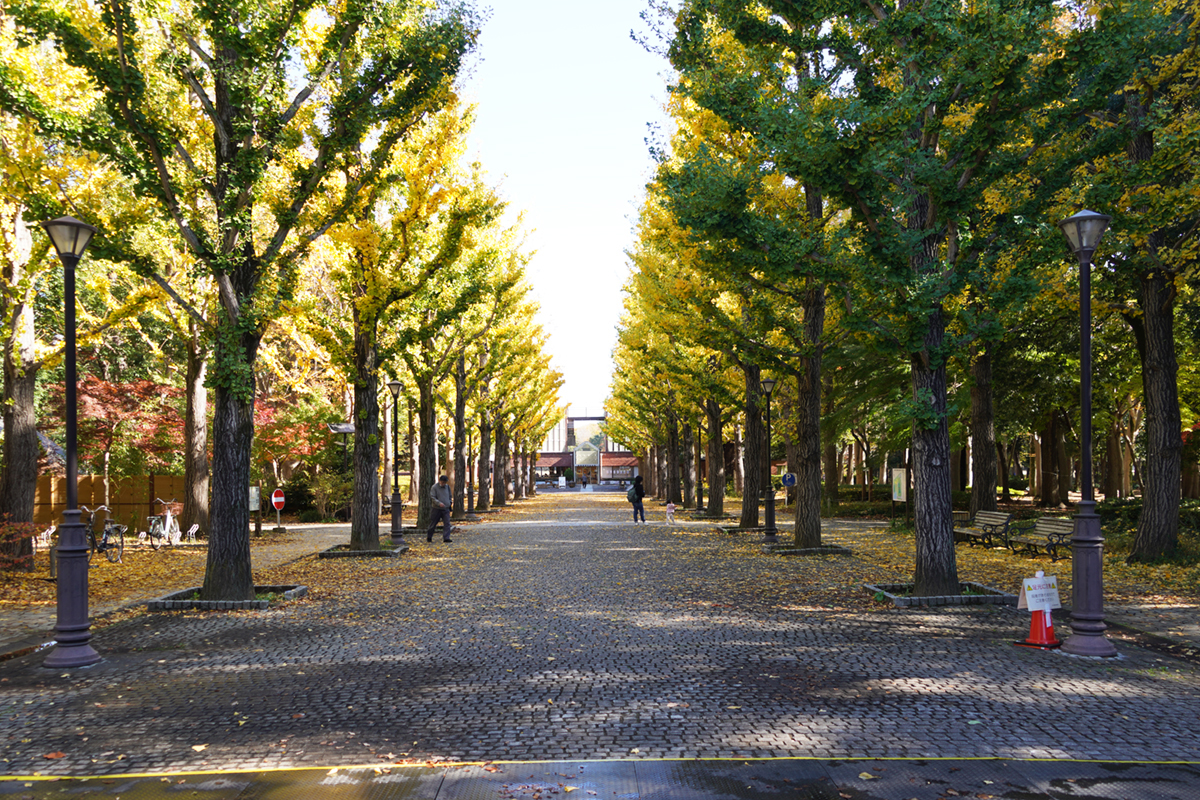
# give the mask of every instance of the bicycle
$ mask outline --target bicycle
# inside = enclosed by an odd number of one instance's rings
[[[155,502],[163,505],[163,512],[159,515],[152,515],[148,517],[149,530],[139,534],[139,540],[148,539],[149,543],[154,550],[160,550],[164,542],[174,547],[180,543],[182,536],[177,520],[171,509],[176,500],[166,501],[156,498]]]
[[[85,506],[79,507],[89,515],[86,525],[90,546],[89,553],[89,562],[96,553],[103,553],[110,563],[121,563],[124,549],[124,534],[128,527],[120,524],[110,517],[106,517],[102,533],[99,540],[94,529],[94,519],[96,514],[101,511],[111,513],[107,506],[102,505],[94,509],[89,509]]]

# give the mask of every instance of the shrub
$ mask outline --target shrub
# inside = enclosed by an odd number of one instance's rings
[[[1100,517],[1107,551],[1114,553],[1129,553],[1132,549],[1142,508],[1142,498],[1114,498],[1098,504],[1097,511]],[[1179,549],[1171,561],[1186,564],[1200,564],[1200,499],[1186,499],[1181,502],[1179,520]]]
[[[313,497],[313,505],[321,520],[331,519],[334,513],[348,503],[351,497],[353,488],[352,483],[347,477],[329,472],[323,472],[313,478],[310,484]]]
[[[33,551],[32,538],[41,532],[41,526],[34,523],[14,522],[3,520],[0,524],[0,570],[6,573],[17,571],[27,571],[33,568]]]

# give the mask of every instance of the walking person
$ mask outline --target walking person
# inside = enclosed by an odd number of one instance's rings
[[[637,523],[640,515],[642,524],[646,522],[643,500],[645,496],[645,490],[643,484],[643,477],[639,475],[634,478],[633,484],[627,492],[627,499],[633,504],[633,515],[635,524]]]
[[[439,521],[444,522],[442,542],[450,543],[451,523],[450,517],[451,513],[452,497],[447,475],[441,475],[438,480],[431,488],[429,497],[432,501],[431,522],[427,532],[427,542],[431,542]]]

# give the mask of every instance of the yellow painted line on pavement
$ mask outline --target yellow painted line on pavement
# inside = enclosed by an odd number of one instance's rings
[[[988,762],[1137,765],[1148,766],[1200,766],[1200,760],[1151,760],[1059,758],[1021,758],[990,756],[960,757],[898,757],[858,756],[836,757],[795,756],[791,757],[748,757],[738,758],[720,757],[620,759],[578,759],[515,761],[495,760],[454,762],[388,763],[313,766],[275,767],[132,773],[109,773],[86,776],[58,775],[0,775],[0,782],[25,781],[69,781],[84,782],[98,780],[235,775],[247,775],[284,772],[327,772],[378,771],[413,768],[432,769],[492,766],[515,766],[553,764],[672,763],[695,762],[760,763],[771,762],[853,762],[864,761],[901,762]]]

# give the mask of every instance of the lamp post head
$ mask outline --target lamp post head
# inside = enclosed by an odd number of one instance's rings
[[[1061,221],[1059,225],[1068,241],[1073,253],[1079,258],[1090,257],[1098,245],[1111,220],[1110,216],[1087,210],[1083,210]]]
[[[60,258],[65,264],[70,259],[72,266],[82,257],[92,237],[98,231],[95,227],[71,217],[61,217],[56,219],[40,223],[49,235]]]
[[[388,382],[387,386],[394,400],[397,400],[402,387],[402,384],[397,380],[393,380]]]
[[[765,378],[761,380],[761,390],[768,395],[772,393],[777,383],[776,379],[770,378]]]

